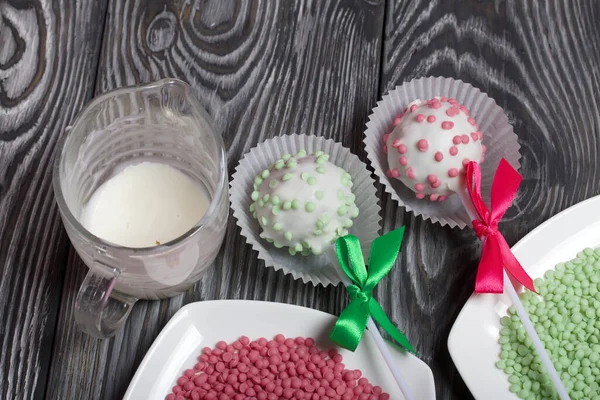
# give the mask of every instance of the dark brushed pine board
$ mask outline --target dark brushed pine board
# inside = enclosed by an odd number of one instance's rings
[[[600,185],[596,166],[599,160],[599,80],[600,42],[599,25],[600,9],[595,1],[428,1],[389,1],[386,6],[386,24],[383,49],[381,89],[383,94],[404,81],[423,76],[448,76],[466,81],[486,92],[505,110],[520,139],[524,180],[515,206],[508,212],[500,228],[511,245],[549,217],[578,202],[598,194]],[[472,231],[443,228],[396,210],[389,196],[384,196],[385,214],[399,223],[407,223],[407,236],[400,267],[391,272],[395,278],[380,285],[387,292],[385,307],[392,310],[397,323],[408,328],[408,334],[433,370],[440,399],[471,398],[469,393],[457,372],[447,351],[447,336],[458,313],[472,291],[480,246]]]
[[[61,224],[51,185],[51,169],[57,142],[77,111],[92,97],[106,5],[104,1],[86,1],[58,0],[53,3],[33,0],[0,1],[0,269],[2,277],[0,285],[0,399],[42,398],[45,393],[65,271],[69,244]]]
[[[376,101],[378,93],[384,1],[242,1],[165,1],[117,0],[110,3],[99,67],[97,92],[166,77],[177,77],[190,83],[197,98],[205,105],[225,140],[231,174],[242,155],[259,142],[274,136],[289,133],[302,133],[319,135],[339,140],[358,154],[362,154],[362,133],[369,111]],[[102,341],[90,338],[76,331],[72,314],[74,298],[87,269],[74,254],[69,257],[50,378],[55,383],[48,392],[49,398],[97,398],[114,399],[122,397],[138,365],[162,327],[181,306],[192,301],[215,299],[257,299],[302,305],[337,314],[346,300],[342,289],[314,287],[264,267],[239,233],[234,219],[230,217],[225,244],[213,267],[193,289],[171,300],[138,303],[123,330],[110,340]]]

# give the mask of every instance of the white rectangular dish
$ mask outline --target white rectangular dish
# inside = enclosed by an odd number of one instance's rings
[[[509,391],[509,382],[504,372],[496,368],[495,364],[499,357],[501,348],[498,342],[501,317],[507,315],[507,310],[512,304],[507,294],[478,294],[474,293],[465,304],[453,326],[448,339],[449,352],[460,374],[474,397],[481,400],[498,399],[515,400],[517,396]],[[577,253],[587,247],[594,248],[600,246],[600,195],[573,206],[553,217],[528,234],[512,248],[514,254],[532,278],[540,278],[548,269],[553,269],[557,263],[567,261],[575,257]]]

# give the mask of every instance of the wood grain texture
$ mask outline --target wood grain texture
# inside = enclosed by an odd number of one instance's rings
[[[0,283],[0,399],[42,398],[45,392],[68,249],[68,241],[61,225],[51,185],[53,153],[65,127],[81,107],[92,95],[105,10],[105,2],[60,0],[55,2],[31,0],[10,0],[0,2],[0,269],[2,276]]]
[[[600,186],[596,165],[599,161],[600,131],[599,113],[600,9],[595,1],[460,1],[388,1],[386,13],[381,89],[383,93],[404,81],[423,76],[447,76],[464,80],[486,92],[505,110],[520,139],[524,180],[515,206],[507,213],[501,228],[510,245],[551,216],[578,202],[598,194]],[[383,284],[380,291],[386,293],[384,307],[393,310],[394,321],[408,327],[408,335],[434,371],[439,399],[471,398],[447,352],[447,336],[458,313],[472,291],[480,246],[471,231],[443,228],[401,212],[386,194],[383,201],[387,223],[392,226],[407,223],[407,234],[400,267],[392,272],[394,279]],[[399,280],[401,293],[393,294]]]
[[[231,174],[242,155],[259,142],[276,135],[291,133],[305,133],[334,138],[362,155],[362,134],[367,117],[378,96],[384,2],[380,0],[324,1],[237,1],[229,0],[167,1],[115,0],[110,3],[98,76],[98,92],[166,77],[177,77],[190,83],[196,96],[213,117],[225,141]],[[314,287],[264,267],[241,236],[234,220],[230,218],[224,246],[214,265],[196,286],[183,295],[160,302],[138,302],[124,328],[111,340],[99,341],[79,333],[74,326],[72,312],[74,298],[86,271],[78,257],[71,253],[64,287],[50,380],[57,383],[49,387],[48,398],[73,398],[114,399],[122,397],[139,363],[162,327],[181,306],[192,301],[214,299],[257,299],[302,305],[337,314],[346,300],[342,289]]]

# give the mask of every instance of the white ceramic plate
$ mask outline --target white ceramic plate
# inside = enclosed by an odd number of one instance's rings
[[[510,392],[508,380],[504,372],[495,367],[495,362],[499,359],[500,347],[498,343],[501,317],[507,315],[507,310],[511,303],[507,295],[473,294],[463,308],[454,324],[449,336],[448,343],[449,352],[460,374],[471,392],[476,399],[519,399],[516,395]],[[573,206],[550,219],[531,232],[513,247],[512,251],[533,279],[539,278],[548,270],[554,268],[557,263],[573,259],[577,253],[586,247],[597,248],[600,244],[600,195]]]
[[[163,400],[175,384],[176,379],[188,368],[193,368],[201,351],[204,346],[214,347],[219,340],[230,342],[244,335],[254,339],[261,337],[271,338],[280,333],[290,337],[314,337],[319,348],[330,348],[334,346],[327,338],[336,320],[332,315],[308,308],[279,303],[250,301],[223,300],[192,303],[185,306],[178,311],[164,328],[149,350],[139,367],[125,395],[124,400]],[[403,398],[392,377],[371,336],[367,331],[357,350],[353,353],[339,348],[343,361],[349,369],[360,369],[370,382],[383,388],[394,400]],[[435,399],[435,388],[432,372],[426,364],[415,356],[398,351],[390,345],[390,350],[414,392],[417,399]]]

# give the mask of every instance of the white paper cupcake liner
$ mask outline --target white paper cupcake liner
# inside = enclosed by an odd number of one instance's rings
[[[294,154],[303,149],[310,153],[320,150],[329,155],[329,162],[344,169],[351,175],[353,183],[352,192],[356,196],[355,203],[360,213],[348,231],[359,238],[365,259],[368,260],[372,242],[379,234],[381,218],[374,180],[364,163],[348,149],[330,139],[320,137],[303,135],[287,135],[273,138],[259,144],[244,156],[237,166],[231,182],[230,199],[234,215],[243,235],[267,267],[272,267],[303,281],[326,286],[330,284],[336,285],[341,282],[336,271],[337,266],[332,264],[326,254],[305,256],[299,255],[291,256],[286,248],[278,248],[259,237],[261,227],[250,211],[251,197],[255,177],[264,170],[268,168],[286,153]]]
[[[488,205],[493,178],[501,158],[505,158],[516,170],[520,167],[520,158],[518,138],[502,108],[498,106],[494,100],[478,89],[463,81],[440,77],[428,77],[410,81],[398,86],[383,97],[369,117],[364,141],[368,158],[384,188],[401,206],[426,220],[462,229],[466,226],[470,226],[471,222],[458,196],[453,194],[444,202],[434,202],[424,199],[417,199],[414,192],[397,179],[387,177],[386,172],[388,168],[387,156],[383,150],[383,136],[394,129],[393,120],[415,99],[427,100],[436,97],[445,97],[454,98],[469,109],[470,114],[477,122],[484,136],[483,143],[487,148],[484,162],[481,166],[482,180],[482,197]]]

